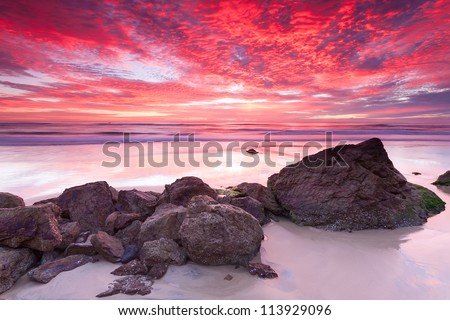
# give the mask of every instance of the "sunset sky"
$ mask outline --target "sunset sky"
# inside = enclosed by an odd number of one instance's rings
[[[237,122],[292,123],[304,121],[341,121],[406,123],[411,122],[446,122],[450,120],[450,1],[401,0],[383,1],[161,1],[60,1],[0,0],[0,121],[187,122]]]

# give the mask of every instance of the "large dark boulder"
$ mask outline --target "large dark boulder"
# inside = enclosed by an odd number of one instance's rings
[[[54,278],[60,273],[65,271],[69,271],[88,263],[97,261],[96,258],[84,255],[72,255],[54,261],[48,262],[28,272],[28,275],[31,280],[42,283],[47,283]]]
[[[36,264],[37,260],[36,256],[31,249],[24,248],[16,249],[12,249],[8,248],[0,247],[0,294],[6,291],[11,288],[18,279],[23,275],[32,267]]]
[[[123,190],[119,191],[118,196],[117,206],[120,211],[132,213],[140,213],[144,215],[151,215],[154,211],[157,204],[157,197],[153,194],[140,191],[134,189],[132,190]]]
[[[182,245],[186,250],[188,257],[193,261],[197,263],[209,265],[218,265],[231,264],[246,265],[259,251],[260,245],[263,238],[263,231],[258,221],[251,215],[242,209],[229,204],[220,204],[210,197],[202,195],[192,198],[188,206],[188,213],[181,226],[180,231]]]
[[[109,214],[116,210],[113,201],[113,197],[109,185],[105,182],[94,182],[79,186],[73,187],[65,190],[57,199],[57,203],[61,208],[64,214],[69,216],[71,220],[79,222],[82,231],[90,230],[94,232],[102,229],[106,219]]]
[[[0,208],[13,208],[23,206],[25,206],[25,202],[24,202],[23,198],[20,197],[16,195],[6,192],[0,192]]]
[[[119,262],[122,257],[124,252],[124,248],[121,241],[117,238],[109,235],[105,232],[99,231],[94,235],[92,236],[91,241],[92,244],[98,253],[106,260],[110,262]]]
[[[161,195],[158,201],[158,204],[167,203],[183,206],[187,206],[191,198],[198,195],[205,195],[217,200],[217,194],[215,190],[205,183],[199,178],[190,176],[177,179],[174,183],[165,186],[165,190]]]
[[[8,246],[14,248],[21,246],[41,251],[51,251],[62,242],[62,237],[57,219],[61,212],[59,207],[51,203],[33,206],[0,209],[0,245]]]
[[[438,179],[434,182],[433,183],[434,185],[443,186],[450,186],[450,170],[446,172],[438,177]]]
[[[388,156],[381,141],[377,137],[355,145],[346,145],[328,149],[311,156],[303,158],[300,162],[286,167],[277,174],[270,177],[268,181],[268,188],[276,202],[282,207],[283,213],[299,225],[313,226],[331,230],[354,230],[384,228],[393,228],[420,225],[426,221],[428,217],[443,210],[442,204],[437,196],[430,191],[425,193],[417,189],[415,185],[408,183],[402,174],[396,170]],[[430,208],[431,199],[436,200],[437,207]]]
[[[148,217],[141,227],[138,240],[138,244],[142,245],[144,242],[164,238],[176,240],[180,239],[179,229],[187,213],[187,209],[184,207],[171,204],[162,204],[156,208],[155,213],[150,217]]]

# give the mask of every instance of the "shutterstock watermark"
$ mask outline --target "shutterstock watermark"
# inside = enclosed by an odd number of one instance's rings
[[[104,143],[102,149],[103,153],[108,159],[102,162],[101,166],[110,168],[119,167],[130,167],[134,165],[141,167],[149,166],[158,168],[173,165],[184,168],[188,164],[192,167],[219,167],[224,165],[228,167],[236,166],[233,159],[238,151],[241,159],[237,165],[246,168],[254,167],[263,164],[269,167],[276,167],[277,165],[273,158],[287,157],[289,155],[286,165],[293,165],[303,159],[298,165],[303,165],[308,167],[333,166],[348,167],[340,153],[347,141],[340,141],[334,146],[332,132],[326,132],[323,141],[306,141],[300,146],[292,141],[278,142],[272,141],[271,133],[266,133],[261,141],[232,141],[228,142],[208,141],[197,141],[194,133],[184,135],[174,134],[172,141],[149,141],[145,142],[133,141],[131,133],[123,133],[122,141],[112,141]],[[323,149],[330,149],[321,156],[314,156]]]

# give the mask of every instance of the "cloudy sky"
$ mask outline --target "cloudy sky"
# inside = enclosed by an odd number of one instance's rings
[[[0,0],[0,121],[58,121],[215,122],[299,122],[303,121],[410,122],[446,122],[450,120],[450,2],[445,0],[347,1],[197,1],[191,0],[157,1],[56,1]]]

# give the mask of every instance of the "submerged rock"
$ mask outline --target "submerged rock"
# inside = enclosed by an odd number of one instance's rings
[[[60,208],[52,203],[48,204],[24,207],[8,208],[0,209],[0,244],[14,248],[21,246],[41,251],[51,251],[62,242],[62,238],[57,218],[60,214]]]
[[[245,265],[258,253],[263,236],[263,232],[258,220],[242,209],[231,205],[224,204],[220,204],[210,197],[202,195],[192,198],[188,206],[188,213],[180,229],[181,241],[184,248],[186,249],[188,257],[193,261],[200,264],[213,265],[236,264]]]
[[[144,215],[150,215],[154,212],[156,205],[157,201],[157,197],[155,195],[133,189],[134,190],[123,190],[119,191],[117,205],[120,211],[132,213],[140,213]]]
[[[102,229],[104,226],[107,216],[115,210],[112,194],[109,185],[103,181],[101,182],[95,182],[73,187],[65,190],[57,199],[57,203],[61,208],[65,214],[69,216],[71,220],[79,222],[82,231],[90,231],[95,232]]]
[[[210,186],[205,183],[200,179],[196,177],[189,176],[178,179],[173,183],[165,186],[165,190],[161,195],[158,201],[158,204],[166,203],[170,203],[182,206],[186,206],[192,197],[199,195],[206,195],[214,199],[217,199],[217,193]]]
[[[138,294],[143,296],[151,293],[153,282],[152,278],[150,276],[142,275],[133,275],[131,276],[127,276],[116,280],[110,285],[108,290],[97,295],[99,298],[113,295],[121,293],[123,294],[132,295]]]
[[[434,185],[443,186],[450,186],[450,170],[446,172],[438,177],[438,179],[434,182],[433,183]]]
[[[260,278],[267,279],[273,279],[278,277],[278,274],[268,265],[262,263],[258,263],[254,262],[255,263],[249,263],[248,268],[249,273],[252,275],[256,275]]]
[[[94,247],[99,254],[107,261],[115,263],[120,261],[122,257],[124,252],[124,248],[121,241],[115,237],[109,235],[105,232],[99,231],[91,238],[91,242]]]
[[[36,256],[31,249],[23,248],[15,249],[0,247],[0,294],[10,289],[19,278],[27,272],[30,268],[36,264],[37,260]]]
[[[430,207],[429,200],[423,198],[423,192],[414,185],[407,182],[403,175],[395,169],[384,148],[382,142],[378,139],[374,138],[355,145],[348,145],[327,149],[316,154],[305,158],[296,164],[288,166],[281,170],[279,174],[272,175],[268,181],[269,191],[282,208],[284,214],[297,224],[318,227],[331,230],[354,230],[384,228],[393,228],[420,225],[425,222],[428,217],[441,211],[443,206]],[[440,200],[435,194],[429,191],[426,197]]]
[[[20,197],[16,195],[6,192],[0,192],[0,208],[13,208],[23,206],[25,206],[25,202],[24,202],[23,198]]]
[[[44,264],[28,272],[28,276],[29,276],[31,280],[42,283],[47,283],[54,278],[60,273],[65,271],[69,271],[88,263],[97,261],[96,258],[83,255],[71,255],[58,260],[52,261]]]

